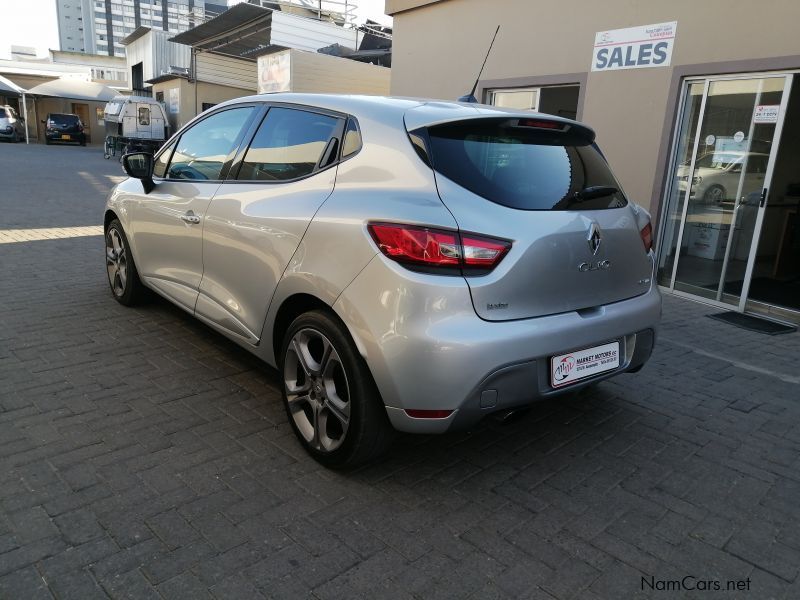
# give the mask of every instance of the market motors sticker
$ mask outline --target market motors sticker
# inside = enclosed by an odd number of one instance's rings
[[[618,368],[620,364],[619,353],[619,341],[594,347],[567,354],[556,356],[551,359],[551,385],[555,388],[567,385],[597,374]]]
[[[780,109],[780,105],[758,105],[755,109],[753,119],[753,123],[777,123]]]

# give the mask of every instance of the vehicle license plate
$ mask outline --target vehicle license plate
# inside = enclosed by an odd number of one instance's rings
[[[618,368],[620,364],[619,351],[619,341],[593,347],[557,356],[551,357],[551,385],[555,388],[562,387],[574,383],[591,376]]]
[[[62,140],[70,140],[71,138],[71,136],[70,135],[62,134],[61,137]]]

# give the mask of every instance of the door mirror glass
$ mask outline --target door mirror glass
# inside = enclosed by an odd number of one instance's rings
[[[153,157],[150,153],[137,152],[124,155],[122,161],[125,172],[131,177],[138,179],[151,178],[153,170]]]

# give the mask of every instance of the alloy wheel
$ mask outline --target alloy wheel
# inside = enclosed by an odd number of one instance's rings
[[[128,266],[125,248],[119,232],[114,227],[110,227],[106,234],[106,253],[108,277],[113,292],[115,296],[120,297],[125,293],[128,275]]]
[[[329,339],[316,329],[304,328],[295,333],[286,350],[283,372],[287,400],[291,415],[298,430],[306,442],[317,451],[328,453],[335,451],[342,445],[349,427],[351,414],[350,391],[346,371],[338,352]]]

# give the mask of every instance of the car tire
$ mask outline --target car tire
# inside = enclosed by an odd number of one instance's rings
[[[119,220],[113,219],[105,230],[105,239],[107,272],[112,294],[117,301],[126,306],[132,306],[140,302],[145,294],[145,289],[139,278],[134,259],[125,233]]]
[[[726,191],[724,187],[718,184],[713,184],[705,191],[703,197],[704,201],[711,203],[718,203],[724,201],[726,198]]]
[[[391,444],[394,433],[387,416],[385,407],[364,359],[359,353],[346,328],[335,315],[318,309],[298,316],[288,328],[280,347],[279,371],[283,379],[283,398],[288,420],[302,446],[316,460],[328,468],[345,469],[353,468],[379,457]]]
[[[51,140],[47,138],[45,140],[45,144],[47,145],[51,145]]]

